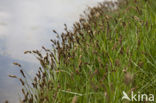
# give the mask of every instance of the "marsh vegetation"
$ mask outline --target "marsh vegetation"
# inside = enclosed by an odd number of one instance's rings
[[[57,40],[51,40],[52,44],[52,48],[48,49],[43,46],[44,53],[42,53],[38,50],[29,51],[25,51],[25,54],[31,54],[35,55],[38,61],[40,61],[41,66],[35,76],[31,83],[27,82],[28,78],[22,70],[22,66],[17,63],[13,63],[20,68],[21,78],[14,75],[10,75],[10,77],[19,79],[23,87],[21,91],[23,95],[20,101],[22,103],[115,103],[128,102],[126,101],[121,101],[122,96],[122,92],[125,91],[129,94],[131,91],[143,93],[151,93],[156,95],[156,83],[155,79],[156,69],[156,47],[155,49],[156,41],[156,0],[120,0],[116,3],[109,2],[101,3],[95,7],[90,9],[89,13],[85,13],[85,16],[80,18],[79,22],[73,23],[73,29],[69,30],[65,24],[65,32],[61,34],[58,34],[57,31],[53,30],[57,37]],[[115,7],[115,9],[111,8]]]

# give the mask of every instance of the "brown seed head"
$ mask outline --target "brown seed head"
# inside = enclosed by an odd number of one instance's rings
[[[20,64],[16,62],[13,63],[13,64],[19,67],[21,67],[21,64]]]
[[[30,54],[33,52],[29,51],[24,51],[24,55],[25,54],[31,53]]]
[[[23,77],[25,78],[25,75],[22,69],[20,71]]]
[[[126,85],[130,85],[128,84],[132,83],[133,79],[133,75],[129,72],[126,72],[124,77],[124,81]]]
[[[7,75],[12,78],[17,78],[17,76],[13,75]]]
[[[5,102],[5,103],[9,103],[7,99]]]
[[[19,80],[23,86],[25,85],[24,81],[20,78],[19,79]]]
[[[78,97],[76,96],[74,96],[71,103],[77,103]]]

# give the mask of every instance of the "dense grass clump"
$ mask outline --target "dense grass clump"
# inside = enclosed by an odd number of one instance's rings
[[[127,102],[121,100],[123,94],[121,93],[124,91],[129,95],[131,91],[143,93],[151,93],[156,95],[156,47],[156,0],[119,0],[119,2],[117,3],[108,2],[99,4],[97,7],[90,9],[90,13],[86,13],[85,17],[81,17],[79,21],[73,25],[73,31],[68,30],[67,26],[65,24],[65,32],[60,35],[55,31],[53,32],[57,34],[58,40],[51,40],[52,42],[53,48],[49,50],[44,47],[42,47],[45,52],[45,56],[41,54],[38,50],[32,51],[27,51],[24,53],[32,53],[36,55],[42,67],[39,68],[39,70],[31,84],[25,82],[26,78],[24,74],[21,69],[21,74],[23,75],[23,79],[19,79],[24,87],[22,90],[24,97],[20,102],[29,103],[116,103]],[[20,67],[22,66],[17,63],[13,63]],[[18,78],[16,77],[11,75],[11,77]]]

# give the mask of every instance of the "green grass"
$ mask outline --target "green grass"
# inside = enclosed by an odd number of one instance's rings
[[[28,94],[24,93],[24,98],[27,103],[123,103],[128,103],[128,101],[121,101],[122,96],[123,96],[122,92],[124,91],[129,94],[133,89],[135,93],[139,92],[148,94],[148,93],[156,95],[156,0],[127,0],[125,1],[121,1],[117,10],[110,11],[102,8],[105,8],[104,4],[100,6],[94,8],[90,10],[91,12],[87,15],[88,19],[81,18],[80,22],[75,24],[72,33],[65,27],[66,32],[57,40],[63,42],[52,41],[55,48],[49,51],[43,48],[47,54],[44,58],[39,52],[35,51],[29,52],[37,55],[42,67],[38,72],[34,80],[33,79],[34,85],[26,84],[32,87],[32,88],[24,86],[24,91],[29,93]],[[107,4],[112,5],[112,2]]]

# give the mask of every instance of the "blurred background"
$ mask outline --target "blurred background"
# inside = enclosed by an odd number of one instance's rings
[[[28,50],[41,49],[41,46],[46,46],[44,47],[50,48],[50,39],[54,39],[56,37],[55,36],[52,31],[54,29],[60,33],[62,32],[64,28],[63,24],[67,24],[68,27],[71,28],[73,23],[78,20],[80,16],[87,7],[96,5],[98,2],[102,2],[104,0],[0,0],[0,103],[4,103],[5,100],[9,100],[10,103],[18,103],[17,101],[19,97],[18,95],[20,87],[20,83],[15,79],[12,79],[7,76],[10,74],[18,75],[20,70],[11,63],[16,62],[20,62],[23,66],[24,71],[26,71],[29,75],[33,75],[38,68],[38,64],[34,56],[32,55],[24,55],[23,51]]]

